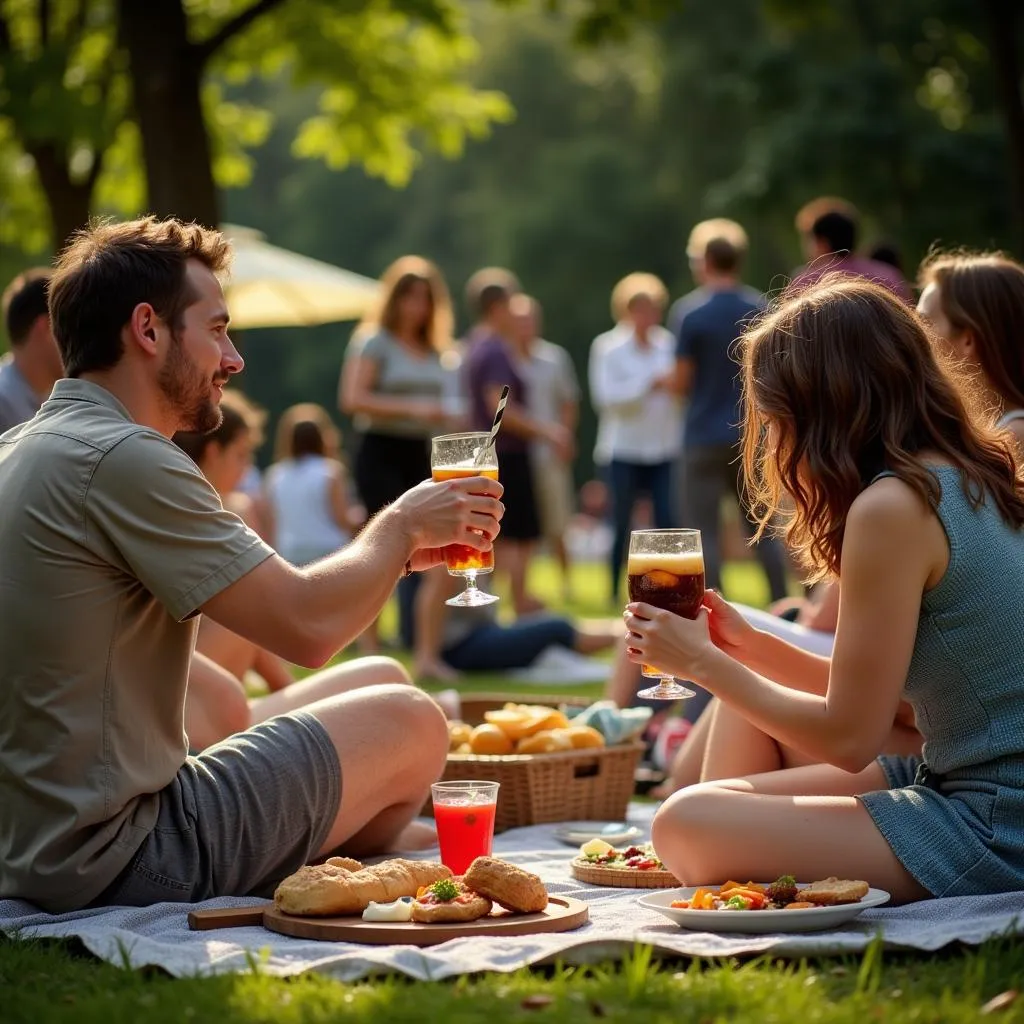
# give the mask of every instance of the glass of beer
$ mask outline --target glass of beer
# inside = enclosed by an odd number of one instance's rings
[[[692,529],[636,530],[631,535],[627,569],[629,598],[633,602],[643,602],[690,619],[695,619],[702,604],[705,591],[705,577],[700,531]],[[677,683],[674,677],[650,665],[642,665],[642,676],[660,680],[657,685],[640,691],[638,696],[650,699],[677,699],[695,696],[694,691]]]
[[[431,467],[433,480],[438,481],[481,476],[498,480],[498,460],[493,447],[486,448],[489,436],[488,432],[472,432],[438,436],[432,439]],[[450,575],[465,577],[467,589],[445,603],[452,606],[471,607],[489,604],[498,601],[498,596],[479,589],[476,582],[478,574],[491,573],[494,567],[493,550],[482,552],[468,545],[452,544],[445,548],[446,567]]]

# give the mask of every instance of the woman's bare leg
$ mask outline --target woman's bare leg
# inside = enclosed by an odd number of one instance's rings
[[[791,766],[786,764],[782,747],[771,737],[750,723],[741,713],[722,701],[716,700],[707,710],[708,715],[713,712],[700,778],[701,782],[763,774]]]
[[[662,783],[650,791],[650,796],[655,799],[664,799],[676,791],[690,785],[696,785],[700,780],[717,702],[714,698],[699,717],[681,744],[673,759],[668,778]]]
[[[218,742],[235,733],[248,728],[250,711],[243,686],[236,677],[206,656],[197,651],[192,654],[185,705],[185,729],[191,750],[201,750]]]
[[[885,788],[885,778],[877,763],[855,775],[821,764],[689,787],[668,798],[656,814],[651,835],[661,860],[685,884],[712,884],[737,877],[767,880],[789,873],[802,881],[834,876],[864,880],[891,893],[895,902],[914,902],[930,895],[902,866],[855,795]]]

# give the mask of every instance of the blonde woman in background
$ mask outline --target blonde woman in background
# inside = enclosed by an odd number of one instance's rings
[[[650,273],[632,273],[617,283],[611,296],[611,310],[617,326],[594,340],[588,365],[591,399],[599,418],[594,460],[606,473],[613,509],[614,536],[610,559],[612,600],[617,601],[626,545],[635,504],[644,492],[652,498],[655,528],[676,526],[672,503],[672,467],[682,447],[681,403],[675,392],[675,338],[662,324],[668,294],[662,281]]]
[[[337,550],[348,543],[359,524],[357,515],[350,506],[347,472],[339,457],[341,436],[326,410],[312,402],[291,406],[279,420],[276,437],[275,461],[266,474],[267,510],[274,546],[285,559],[296,565],[305,565]]]
[[[355,479],[369,518],[430,475],[430,438],[457,426],[458,356],[452,344],[453,317],[448,290],[440,271],[432,262],[417,256],[403,256],[383,273],[381,305],[359,325],[348,348],[339,385],[339,408],[352,417],[360,443],[354,466]],[[444,567],[437,567],[416,580],[408,578],[399,583],[399,604],[403,607],[409,588],[418,587],[412,604],[417,646],[416,675],[444,679],[454,678],[452,670],[425,652],[436,649],[443,623],[443,594],[446,584]],[[376,648],[376,625],[364,635],[367,650]]]

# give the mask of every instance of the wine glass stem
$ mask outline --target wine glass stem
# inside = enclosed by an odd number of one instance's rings
[[[477,574],[475,570],[467,570],[465,575],[466,581],[466,591],[473,591],[477,589],[477,584],[476,580]]]

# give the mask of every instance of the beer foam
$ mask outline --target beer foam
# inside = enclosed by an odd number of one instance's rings
[[[480,474],[486,471],[497,472],[498,467],[496,462],[490,462],[480,465],[477,464],[473,458],[433,468],[448,471],[458,471],[463,472],[469,470],[473,470]]]
[[[629,553],[627,572],[630,576],[643,575],[654,570],[659,570],[679,576],[690,576],[704,573],[704,560],[701,552],[669,553]]]

